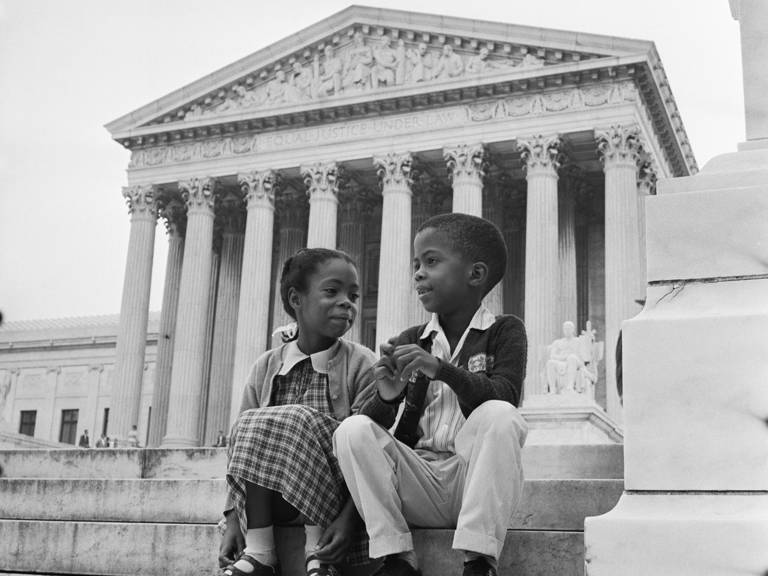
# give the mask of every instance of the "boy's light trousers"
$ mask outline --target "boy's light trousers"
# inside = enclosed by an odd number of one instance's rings
[[[409,526],[440,528],[456,527],[453,548],[499,558],[511,517],[521,497],[523,482],[521,455],[528,427],[516,408],[507,402],[492,400],[484,403],[473,411],[455,438],[456,455],[437,454],[427,451],[411,449],[365,415],[350,416],[341,423],[334,436],[334,450],[353,500],[366,525],[370,540],[369,557],[376,558],[414,549]]]

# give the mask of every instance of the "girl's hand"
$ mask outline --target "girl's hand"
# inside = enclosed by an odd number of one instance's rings
[[[431,379],[435,378],[440,365],[437,358],[416,344],[408,344],[397,347],[391,354],[391,358],[395,366],[395,373],[400,374],[402,379],[407,382],[413,372],[420,371],[426,376]]]
[[[225,568],[235,562],[245,547],[245,541],[240,529],[238,519],[234,510],[230,510],[225,514],[226,518],[226,527],[221,541],[218,559],[220,568]]]
[[[318,542],[318,547],[314,553],[321,562],[329,564],[338,564],[343,562],[352,543],[354,531],[356,526],[356,512],[353,505],[350,512],[347,505],[335,520],[326,528]]]

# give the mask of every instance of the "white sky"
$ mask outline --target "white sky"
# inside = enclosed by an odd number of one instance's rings
[[[104,124],[348,6],[345,0],[92,0],[0,0],[0,306],[6,321],[119,313],[130,220],[121,194],[130,153],[111,140]],[[715,155],[735,150],[736,143],[745,139],[738,23],[731,18],[727,0],[566,0],[458,2],[450,0],[371,0],[370,5],[650,40],[656,43],[700,167]],[[166,241],[163,225],[158,223],[151,309],[160,310]]]

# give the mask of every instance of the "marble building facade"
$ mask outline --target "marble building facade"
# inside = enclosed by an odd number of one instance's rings
[[[621,423],[621,408],[615,384],[613,352],[621,321],[637,313],[645,292],[643,197],[654,193],[655,179],[695,174],[696,163],[659,57],[652,42],[354,6],[107,124],[114,140],[132,151],[125,190],[131,224],[122,304],[113,353],[109,434],[123,437],[135,422],[147,429],[150,446],[184,447],[209,444],[218,429],[227,429],[236,412],[248,369],[258,355],[273,344],[272,332],[289,320],[275,295],[279,265],[302,245],[345,249],[360,265],[362,289],[359,318],[348,337],[372,346],[425,317],[411,291],[411,244],[415,229],[430,215],[453,210],[484,216],[499,225],[507,241],[510,255],[504,282],[487,297],[492,311],[524,317],[530,341],[526,402],[547,393],[543,370],[548,345],[559,336],[562,321],[573,320],[580,329],[589,321],[606,348],[593,403],[613,422]],[[158,319],[156,344],[147,348],[149,292],[157,221],[166,227],[169,245],[162,309]],[[145,367],[151,357],[153,371],[151,401],[146,403]],[[19,369],[2,363],[7,345],[0,330],[0,371]]]

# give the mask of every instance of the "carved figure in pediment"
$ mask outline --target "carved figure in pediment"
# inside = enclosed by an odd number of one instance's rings
[[[405,82],[406,76],[406,67],[407,59],[405,43],[403,39],[398,39],[397,46],[395,50],[397,65],[395,71],[395,85],[401,85]]]
[[[398,54],[391,46],[391,38],[385,34],[382,38],[382,43],[374,52],[375,63],[372,70],[372,85],[375,89],[381,85],[392,86],[397,83],[397,70],[399,65]]]
[[[298,102],[303,101],[311,97],[313,79],[311,70],[303,66],[299,61],[295,61],[292,66],[285,92],[285,101],[290,102]]]
[[[324,60],[320,68],[318,76],[319,80],[318,95],[322,95],[339,94],[341,91],[342,83],[343,63],[341,59],[335,56],[334,46],[328,45],[324,49]]]
[[[200,118],[204,116],[204,111],[201,105],[197,104],[193,104],[188,112],[184,116],[185,120],[192,120]]]
[[[477,55],[470,57],[467,63],[466,70],[468,74],[481,74],[492,68],[493,63],[488,59],[489,55],[489,51],[486,47],[482,47]]]
[[[544,60],[532,54],[528,53],[523,58],[518,67],[525,68],[540,68],[544,66]]]
[[[408,81],[414,83],[428,81],[433,78],[433,69],[435,66],[435,61],[426,44],[422,42],[417,45],[416,50],[410,49],[407,54],[410,66],[410,72],[408,77]]]
[[[361,32],[356,32],[353,37],[353,43],[351,48],[348,53],[345,68],[344,86],[361,90],[371,87],[371,75],[374,58],[371,48],[365,44],[364,38]]]
[[[438,61],[434,73],[434,77],[438,79],[448,79],[461,76],[464,71],[464,62],[460,55],[455,53],[451,44],[444,44],[441,56]]]
[[[274,78],[267,83],[266,88],[266,102],[269,104],[278,104],[284,102],[286,98],[286,91],[288,87],[285,71],[283,70],[277,70]]]

